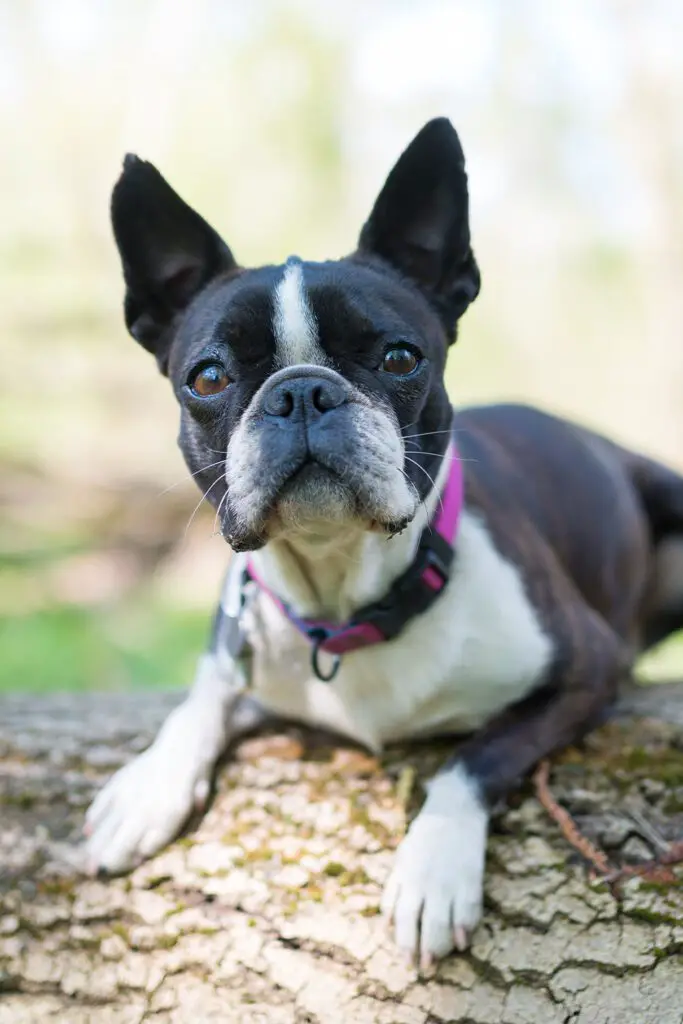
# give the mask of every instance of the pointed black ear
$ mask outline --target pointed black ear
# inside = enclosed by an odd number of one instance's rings
[[[124,309],[127,328],[138,342],[155,355],[162,372],[166,372],[171,330],[174,320],[206,284],[219,273],[235,269],[236,263],[228,247],[208,224],[178,196],[153,165],[133,155],[126,155],[121,175],[113,190],[111,205],[112,224],[123,267],[126,290]]]
[[[463,152],[457,133],[448,119],[438,118],[427,123],[400,157],[390,174],[360,235],[358,251],[380,257],[418,284],[438,308],[450,336],[454,334],[456,321],[479,293],[480,275],[470,244],[467,179]]]

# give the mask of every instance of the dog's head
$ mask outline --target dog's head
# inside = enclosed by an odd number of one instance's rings
[[[254,549],[284,532],[357,526],[393,534],[408,524],[429,489],[448,441],[451,413],[443,378],[448,345],[455,339],[457,321],[479,290],[479,273],[470,245],[467,184],[463,154],[456,132],[445,118],[425,125],[391,171],[352,255],[338,261],[311,263],[292,258],[284,265],[243,269],[216,232],[174,192],[152,164],[128,156],[112,196],[112,219],[126,282],[125,317],[129,332],[156,357],[160,369],[169,376],[181,407],[180,447],[193,474],[219,512],[221,530],[236,551]]]

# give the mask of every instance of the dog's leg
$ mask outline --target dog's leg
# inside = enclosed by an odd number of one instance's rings
[[[268,716],[256,703],[243,695],[237,674],[238,666],[223,665],[210,653],[201,658],[193,686],[186,700],[171,712],[154,742],[147,750],[117,772],[95,799],[86,816],[85,832],[88,837],[86,856],[88,870],[92,873],[103,871],[117,873],[128,870],[166,845],[180,830],[193,810],[202,810],[208,797],[215,764],[231,742],[264,723]]]
[[[385,916],[392,920],[397,944],[425,966],[456,948],[463,950],[467,946],[471,932],[481,918],[486,840],[490,807],[520,781],[540,759],[578,740],[594,723],[615,695],[625,667],[621,644],[606,624],[586,606],[563,609],[553,669],[543,688],[491,721],[460,748],[457,755],[429,784],[427,798],[397,852],[395,865],[384,892],[382,907]]]

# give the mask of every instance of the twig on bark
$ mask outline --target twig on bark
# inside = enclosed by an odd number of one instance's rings
[[[657,882],[665,884],[676,884],[678,880],[676,874],[672,871],[671,866],[683,863],[683,841],[678,841],[669,845],[668,849],[663,852],[657,857],[640,865],[625,865],[604,877],[610,885],[624,877],[640,877],[648,881]]]
[[[550,763],[547,759],[540,762],[533,776],[537,798],[551,818],[557,824],[568,843],[582,855],[593,867],[595,871],[610,887],[615,897],[619,899],[618,882],[627,877],[640,877],[649,881],[675,885],[677,877],[671,869],[671,865],[683,863],[683,840],[671,844],[658,857],[639,865],[624,865],[618,868],[612,867],[603,851],[599,850],[587,837],[582,834],[572,817],[557,801],[553,795],[549,785]]]
[[[581,832],[569,813],[556,801],[549,787],[550,763],[547,759],[539,763],[533,777],[537,798],[551,818],[556,822],[565,838],[595,869],[600,876],[607,876],[612,870],[605,854],[601,851],[585,836]]]

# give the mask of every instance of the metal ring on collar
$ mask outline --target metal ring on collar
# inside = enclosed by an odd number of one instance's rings
[[[341,662],[341,655],[337,655],[333,656],[333,662],[329,671],[326,675],[321,668],[319,662],[319,656],[324,637],[320,637],[314,641],[311,650],[311,666],[315,675],[320,681],[329,682],[335,678],[339,669]]]

